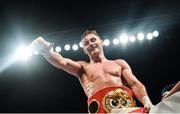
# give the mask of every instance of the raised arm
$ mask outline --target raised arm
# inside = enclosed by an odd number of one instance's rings
[[[121,59],[117,61],[120,65],[122,68],[122,75],[126,82],[127,82],[128,86],[129,87],[131,88],[136,98],[143,104],[145,109],[146,109],[146,111],[147,113],[152,106],[153,106],[150,100],[146,91],[146,89],[144,85],[136,78],[132,72],[131,68],[130,67],[126,61]]]
[[[46,41],[41,37],[40,37],[36,39],[29,45],[33,48],[32,49],[37,51],[42,55],[44,56],[47,61],[57,68],[61,69],[69,73],[74,75],[75,76],[79,77],[81,75],[82,69],[81,62],[76,62],[70,59],[66,58],[65,58],[60,54],[57,52],[53,51],[53,44]]]

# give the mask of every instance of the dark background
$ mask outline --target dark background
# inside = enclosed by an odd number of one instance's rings
[[[74,0],[59,1],[49,0],[5,0],[0,1],[0,62],[1,66],[0,68],[7,64],[14,57],[10,55],[15,52],[15,47],[21,42],[28,44],[38,36],[43,36],[48,41],[53,42],[57,45],[63,45],[67,43],[79,42],[80,36],[83,31],[87,29],[96,29],[99,34],[104,38],[113,38],[122,32],[138,33],[139,31],[146,32],[154,30],[158,30],[160,35],[151,41],[136,42],[128,45],[126,47],[116,46],[105,47],[105,54],[108,59],[116,59],[121,58],[126,60],[132,68],[133,72],[136,76],[146,87],[153,104],[160,102],[161,94],[163,87],[168,84],[175,83],[179,80],[179,48],[180,12],[180,5],[177,0],[116,0],[103,1],[87,0],[82,1]],[[26,62],[16,62],[10,65],[0,72],[0,112],[87,112],[86,98],[78,79],[62,71],[55,68],[51,65],[41,56],[34,56]],[[76,52],[72,51],[62,51],[62,56],[77,60],[82,60],[89,61],[87,56],[86,56],[81,49]]]

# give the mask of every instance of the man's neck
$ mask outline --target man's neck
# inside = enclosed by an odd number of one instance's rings
[[[107,61],[107,60],[104,55],[105,54],[101,54],[98,56],[93,57],[89,58],[91,59],[90,63],[102,63],[106,61]]]

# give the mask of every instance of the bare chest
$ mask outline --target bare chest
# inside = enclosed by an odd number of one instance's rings
[[[103,78],[101,77],[105,78],[107,76],[115,76],[119,77],[121,74],[121,66],[113,62],[107,62],[103,63],[96,63],[90,64],[85,68],[86,76],[91,80],[98,78]]]

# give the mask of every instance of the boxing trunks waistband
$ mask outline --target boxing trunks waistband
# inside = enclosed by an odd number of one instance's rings
[[[136,105],[135,101],[133,97],[133,93],[129,88],[124,86],[119,86],[121,87],[107,87],[102,89],[98,91],[93,95],[89,98],[88,99],[88,109],[89,113],[111,113],[113,109],[129,108],[133,107],[137,106]]]

